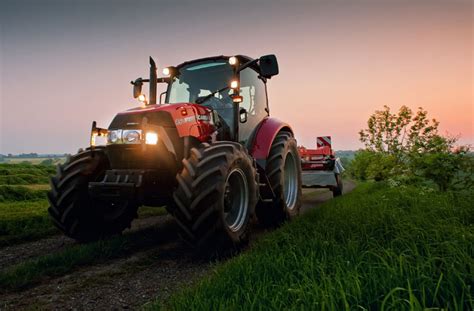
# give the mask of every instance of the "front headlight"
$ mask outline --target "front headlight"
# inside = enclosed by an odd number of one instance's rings
[[[140,135],[139,131],[135,130],[124,130],[123,133],[123,139],[125,143],[136,143],[140,142]]]
[[[158,141],[158,134],[153,132],[147,132],[145,138],[146,145],[147,144],[152,145],[156,145]]]
[[[121,140],[122,136],[122,130],[112,130],[108,132],[108,134],[107,139],[108,143],[112,143],[113,144],[117,143]]]
[[[142,134],[142,130],[138,129],[130,129],[132,130],[124,129],[119,129],[117,130],[112,130],[108,131],[107,140],[108,144],[141,144],[143,139]],[[145,142],[147,142],[147,136],[144,138],[146,138]]]

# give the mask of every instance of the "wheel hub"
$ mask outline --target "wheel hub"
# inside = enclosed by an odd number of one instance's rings
[[[238,168],[234,168],[229,174],[226,179],[223,202],[224,204],[224,216],[226,224],[231,231],[236,232],[240,230],[246,221],[249,205],[249,191],[246,177],[243,171]]]
[[[296,205],[298,193],[298,176],[297,172],[296,160],[293,154],[289,152],[286,157],[284,167],[284,188],[283,186],[284,199],[288,210],[293,210]]]

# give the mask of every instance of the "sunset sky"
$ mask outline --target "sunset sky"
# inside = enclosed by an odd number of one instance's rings
[[[473,43],[473,1],[434,0],[418,1],[274,1],[172,1],[72,1],[10,1],[0,0],[0,153],[36,152],[41,153],[70,153],[87,145],[91,122],[95,120],[105,128],[116,113],[138,105],[132,97],[130,80],[148,74],[148,56],[152,55],[157,61],[159,68],[206,56],[243,54],[254,57],[272,53],[278,55],[280,74],[270,80],[268,86],[271,114],[291,124],[300,143],[313,148],[317,135],[332,135],[335,149],[356,149],[360,147],[357,134],[373,111],[387,105],[396,110],[403,104],[415,109],[420,105],[441,122],[441,133],[461,136],[460,142],[474,144]]]

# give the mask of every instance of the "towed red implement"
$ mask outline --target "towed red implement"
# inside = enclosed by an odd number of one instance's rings
[[[336,157],[334,151],[332,150],[331,137],[329,136],[317,137],[316,149],[308,149],[304,147],[298,147],[299,154],[301,159],[302,171],[302,183],[303,187],[314,188],[328,188],[332,191],[334,196],[338,196],[342,194],[343,188],[342,180],[340,175],[344,170],[339,158]]]

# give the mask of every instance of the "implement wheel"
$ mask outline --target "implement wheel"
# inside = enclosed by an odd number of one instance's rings
[[[337,182],[337,186],[332,188],[333,197],[341,196],[343,192],[343,184],[342,179],[340,175],[341,174],[335,174],[335,177]]]

